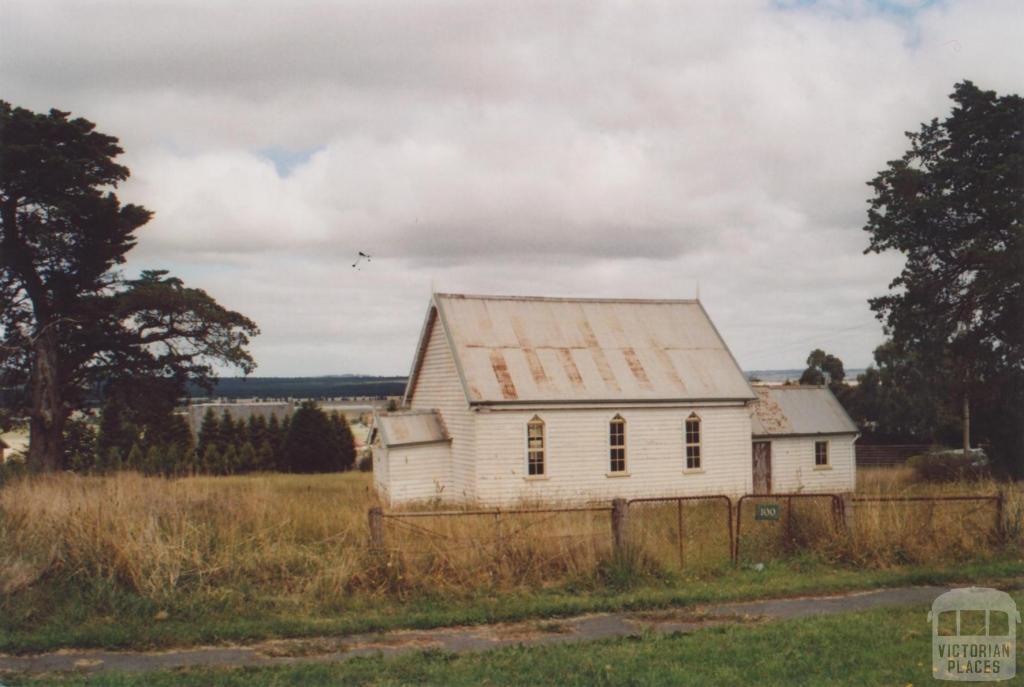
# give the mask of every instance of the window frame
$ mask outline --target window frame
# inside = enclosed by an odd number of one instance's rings
[[[544,479],[548,477],[547,468],[547,454],[546,423],[539,415],[535,415],[525,423],[525,479]],[[533,448],[530,440],[537,437],[531,437],[531,428],[540,426],[540,448]],[[532,471],[539,463],[540,472]],[[539,454],[539,461],[533,458],[533,454]]]
[[[608,422],[608,465],[607,476],[611,477],[628,475],[627,420],[618,412]],[[614,443],[615,434],[614,430],[616,426],[620,427],[619,435],[622,443]],[[621,458],[617,459],[615,455],[615,451],[621,451]],[[621,462],[621,468],[616,469],[616,462]]]
[[[700,472],[704,470],[703,455],[703,435],[702,428],[703,424],[701,416],[694,411],[684,419],[683,433],[684,445],[684,472]],[[691,441],[690,425],[692,421],[696,423],[696,442]],[[691,455],[691,449],[695,449],[694,455]],[[695,464],[691,465],[692,460]]]
[[[813,452],[814,468],[817,469],[826,469],[831,467],[831,457],[830,440],[824,439],[826,440],[814,440]],[[818,463],[818,452],[819,446],[824,446],[824,457],[825,461],[822,463]]]

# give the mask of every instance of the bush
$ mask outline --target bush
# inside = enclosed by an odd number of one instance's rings
[[[980,479],[989,476],[989,462],[984,452],[980,449],[972,449],[965,458],[963,450],[955,450],[937,451],[914,456],[908,459],[907,464],[912,468],[919,479],[929,482],[951,482]]]
[[[373,466],[373,460],[372,453],[368,452],[358,460],[357,469],[361,472],[372,472]]]
[[[6,482],[12,481],[27,474],[28,470],[26,464],[23,459],[10,457],[6,462],[0,464],[0,487]]]

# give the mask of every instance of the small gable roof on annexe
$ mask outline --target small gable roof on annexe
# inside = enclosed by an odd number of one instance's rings
[[[824,386],[766,386],[754,385],[758,399],[752,406],[752,436],[779,436],[843,434],[856,434],[859,430],[831,391]]]
[[[383,446],[390,447],[444,442],[451,441],[442,419],[436,411],[402,411],[387,413],[375,413],[374,420],[374,430],[379,432]]]
[[[693,300],[584,299],[435,294],[421,338],[406,394],[406,401],[411,400],[432,328],[441,325],[469,404],[603,403],[671,401],[748,401],[757,397],[699,301]]]

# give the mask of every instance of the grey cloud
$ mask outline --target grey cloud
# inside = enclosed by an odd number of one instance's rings
[[[755,0],[715,4],[583,2],[181,2],[11,0],[0,28],[0,91],[5,99],[36,109],[57,106],[87,117],[122,138],[134,176],[121,192],[157,211],[129,265],[134,268],[173,263],[183,275],[259,321],[265,333],[254,346],[265,373],[405,372],[430,289],[574,295],[692,296],[695,283],[741,362],[752,367],[800,364],[807,340],[825,341],[852,365],[866,364],[881,335],[866,306],[899,269],[898,256],[863,256],[866,181],[907,146],[902,132],[946,111],[952,83],[965,77],[1000,91],[1020,90],[1019,9],[1013,0],[954,1],[881,12],[876,2],[831,0],[806,7]],[[358,272],[349,267],[357,249],[379,256]]]

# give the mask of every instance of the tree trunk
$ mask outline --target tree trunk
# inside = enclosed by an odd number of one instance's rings
[[[61,464],[63,430],[67,415],[61,397],[58,376],[58,356],[57,333],[53,327],[44,327],[34,342],[34,365],[32,371],[32,407],[30,415],[30,443],[27,461],[30,467],[45,471],[55,471]]]
[[[963,398],[962,415],[963,453],[965,459],[969,459],[970,445],[970,404],[968,395],[965,391]]]

